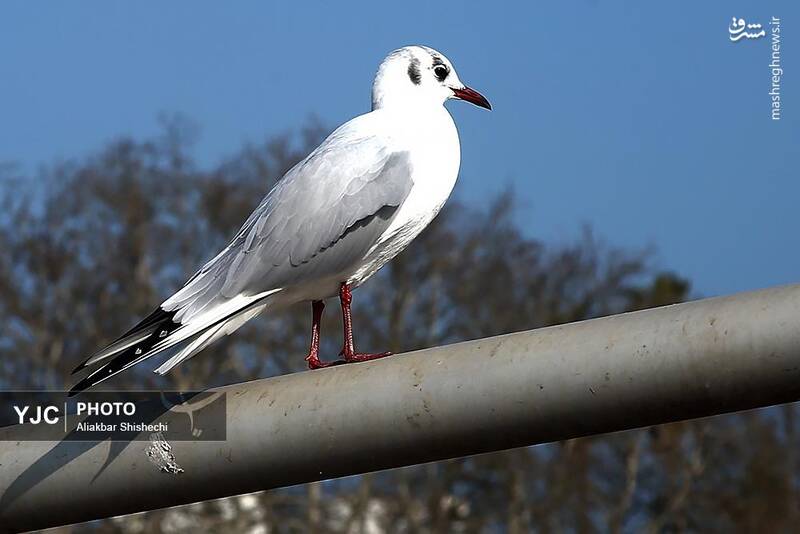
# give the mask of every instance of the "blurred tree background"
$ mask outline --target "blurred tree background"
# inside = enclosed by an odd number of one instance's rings
[[[798,521],[797,439],[794,406],[784,407],[482,455],[112,519],[76,527],[97,532],[250,532],[434,533],[447,532],[795,532]],[[87,159],[56,163],[34,176],[20,175],[13,166],[0,167],[0,325],[0,382],[5,389],[60,388],[70,382],[69,371],[87,355],[115,338],[180,286],[199,265],[223,247],[271,185],[324,137],[327,129],[312,120],[299,134],[284,135],[245,147],[212,170],[198,168],[189,153],[198,129],[181,117],[165,117],[161,135],[149,140],[118,139]],[[404,252],[357,293],[354,310],[359,347],[398,352],[678,302],[689,298],[690,282],[652,266],[648,253],[619,250],[600,241],[587,229],[576,242],[554,246],[532,238],[513,223],[514,194],[509,192],[476,208],[451,201],[430,227]],[[111,387],[201,388],[302,370],[309,337],[309,306],[303,305],[277,315],[263,315],[163,378],[149,372],[153,365],[137,367],[112,379]],[[334,357],[341,341],[338,313],[328,313],[323,324],[324,353]]]

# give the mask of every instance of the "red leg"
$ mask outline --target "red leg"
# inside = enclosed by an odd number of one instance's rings
[[[322,362],[319,358],[320,330],[321,319],[324,308],[324,301],[312,301],[312,324],[311,343],[307,357],[305,358],[308,363],[309,369],[317,369],[339,364],[345,363],[344,359],[331,362]]]
[[[391,355],[391,352],[373,353],[357,353],[354,347],[351,311],[352,294],[348,283],[342,283],[340,287],[339,297],[340,297],[342,311],[344,332],[344,342],[342,351],[340,353],[348,363],[366,361],[384,357]]]

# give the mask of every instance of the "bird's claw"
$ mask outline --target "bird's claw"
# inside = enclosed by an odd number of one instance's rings
[[[357,353],[345,354],[343,353],[339,355],[344,355],[345,361],[349,363],[368,361],[382,358],[388,356],[392,354],[389,350],[385,352],[375,353]]]
[[[350,363],[369,361],[392,355],[390,351],[378,353],[354,353],[346,354],[344,349],[338,354],[345,357],[342,359],[331,361],[323,361],[315,356],[309,356],[305,358],[308,363],[308,368],[312,370],[330,367]]]
[[[318,359],[311,359],[307,358],[308,366],[310,370],[320,369],[330,367],[347,363],[347,361],[343,360],[326,361],[322,361]]]

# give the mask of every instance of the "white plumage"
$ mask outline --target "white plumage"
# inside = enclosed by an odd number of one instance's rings
[[[487,108],[491,107],[481,95],[463,85],[448,59],[428,47],[412,46],[394,51],[381,63],[374,82],[372,110],[338,127],[321,145],[289,171],[260,203],[228,246],[204,266],[152,314],[104,350],[92,356],[77,369],[105,362],[72,389],[73,394],[99,382],[155,354],[183,343],[183,347],[156,370],[162,374],[223,336],[231,333],[257,314],[301,301],[320,301],[337,294],[345,283],[350,289],[359,286],[402,250],[433,220],[448,198],[456,182],[460,161],[459,138],[453,121],[443,103],[454,96]]]

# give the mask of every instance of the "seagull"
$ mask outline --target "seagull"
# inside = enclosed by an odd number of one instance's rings
[[[111,377],[152,356],[171,348],[179,350],[154,371],[162,375],[220,338],[231,333],[265,310],[273,311],[298,302],[312,302],[311,344],[306,360],[310,369],[380,358],[391,353],[362,353],[355,351],[351,312],[352,292],[401,251],[434,219],[449,197],[457,179],[460,163],[460,145],[455,123],[443,103],[450,99],[460,99],[491,111],[489,100],[461,82],[451,62],[442,54],[427,46],[407,46],[391,52],[380,64],[372,86],[372,110],[343,124],[281,178],[248,218],[230,243],[186,282],[184,286],[121,337],[80,364],[73,373],[90,367],[95,369],[70,390],[70,397]],[[319,353],[320,325],[325,299],[339,295],[344,325],[342,360],[322,361]]]

